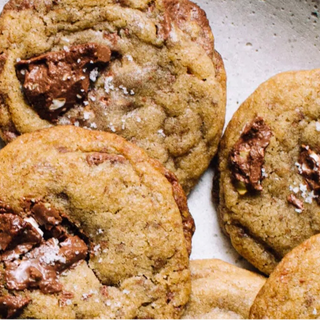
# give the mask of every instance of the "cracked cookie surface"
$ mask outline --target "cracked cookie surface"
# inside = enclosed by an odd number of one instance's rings
[[[217,149],[224,123],[225,107],[225,84],[226,78],[222,59],[214,49],[214,39],[205,13],[195,4],[187,0],[144,0],[104,1],[98,0],[76,1],[11,0],[4,8],[0,21],[0,45],[3,51],[0,57],[0,123],[1,137],[7,142],[12,141],[17,135],[54,125],[68,124],[116,133],[144,148],[149,155],[158,160],[176,175],[185,191],[189,193],[208,166]],[[85,46],[95,46],[110,51],[110,56],[102,59],[91,51],[85,50]]]
[[[290,72],[277,75],[260,86],[243,104],[235,114],[228,127],[222,140],[219,158],[220,186],[220,198],[219,211],[220,223],[237,251],[262,272],[270,274],[281,259],[295,247],[313,235],[320,232],[319,180],[320,128],[320,70]]]
[[[0,166],[2,174],[0,178],[0,275],[0,313],[2,317],[39,318],[179,318],[190,295],[190,275],[188,258],[194,226],[186,204],[186,198],[174,175],[155,160],[149,158],[143,150],[116,135],[69,126],[57,126],[21,136],[0,151]]]
[[[262,276],[244,269],[239,268],[223,261],[214,259],[196,260],[190,261],[190,265],[192,284],[192,290],[190,300],[183,315],[182,319],[248,319],[250,308],[256,296],[261,288],[264,284],[266,279]]]

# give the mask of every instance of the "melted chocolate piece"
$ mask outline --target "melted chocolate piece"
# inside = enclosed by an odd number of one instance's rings
[[[320,204],[320,197],[319,199],[320,193],[320,156],[310,149],[308,146],[302,145],[302,149],[298,160],[301,166],[299,170],[299,172],[305,179],[310,189],[313,190],[315,195],[318,196],[316,200],[317,200],[318,204]]]
[[[246,126],[240,138],[231,151],[230,156],[232,173],[235,180],[254,190],[261,191],[262,189],[261,182],[263,177],[262,176],[261,170],[264,163],[265,149],[269,145],[272,134],[270,127],[265,124],[264,120],[260,117],[256,117],[253,122]],[[240,194],[246,194],[246,188],[242,193],[238,190]]]
[[[22,83],[25,95],[30,104],[36,109],[41,118],[51,121],[56,121],[58,117],[76,104],[81,102],[87,98],[90,82],[90,78],[95,81],[98,69],[94,69],[97,65],[105,65],[110,61],[111,51],[107,46],[91,43],[68,47],[66,51],[50,52],[28,60],[22,60],[17,63],[17,76]]]
[[[14,213],[11,207],[3,202],[3,201],[0,200],[0,214],[3,213]]]
[[[86,157],[87,163],[91,166],[95,165],[99,165],[107,161],[111,162],[112,163],[124,163],[126,160],[124,156],[112,154],[102,153],[94,153],[92,154],[91,154]]]
[[[1,296],[0,299],[0,314],[1,318],[10,318],[17,314],[21,309],[28,305],[28,304],[31,300],[30,299],[25,297],[19,296],[5,295],[7,296]]]
[[[296,197],[296,196],[292,194],[287,197],[287,201],[297,208],[297,209],[302,210],[303,210],[304,206],[303,208],[303,202]]]
[[[5,263],[5,277],[8,290],[15,290],[34,289],[38,288],[44,293],[53,293],[62,291],[62,286],[58,279],[58,274],[62,272],[77,262],[86,258],[88,249],[85,243],[77,236],[67,238],[64,242],[60,243],[55,239],[50,239],[45,243],[24,256],[22,260],[17,260]]]
[[[47,204],[40,202],[38,203],[37,203],[33,206],[31,211],[32,211],[34,217],[41,227],[42,226],[43,226],[47,229],[49,229],[61,223],[62,222],[62,218],[57,210],[51,207],[50,204]]]
[[[36,245],[42,241],[42,237],[40,233],[28,222],[24,220],[18,216],[10,213],[0,214],[0,251],[7,251],[2,253],[0,257],[1,261],[14,259],[21,254],[25,253],[32,249]]]
[[[68,237],[68,233],[66,229],[60,225],[63,219],[62,214],[48,203],[38,202],[30,208],[32,215],[39,225],[45,228],[46,231],[49,231],[51,236],[60,240],[64,240]]]

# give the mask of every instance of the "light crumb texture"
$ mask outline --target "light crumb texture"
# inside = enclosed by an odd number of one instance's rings
[[[87,0],[83,1],[67,0],[11,0],[4,8],[0,21],[0,45],[2,52],[0,59],[0,123],[1,137],[7,142],[12,141],[18,135],[54,125],[72,125],[116,133],[145,149],[148,155],[160,161],[167,168],[176,174],[185,191],[189,193],[208,166],[216,152],[224,124],[226,97],[226,75],[221,57],[214,49],[214,39],[205,13],[195,4],[187,0],[104,0]],[[61,113],[55,121],[50,121],[40,117],[35,108],[28,102],[16,73],[16,65],[19,61],[28,59],[53,51],[68,51],[71,46],[92,43],[108,46],[111,51],[111,59],[107,64],[93,69],[90,73],[90,84],[86,100],[75,104],[67,110]],[[56,100],[51,108],[63,108],[64,100]]]
[[[90,253],[87,258],[59,274],[58,280],[62,285],[62,291],[54,294],[45,294],[38,290],[24,290],[23,294],[31,299],[30,303],[18,313],[21,318],[179,318],[189,298],[191,288],[187,244],[183,231],[181,207],[186,206],[186,199],[177,193],[171,176],[170,183],[164,175],[162,166],[149,158],[143,150],[115,135],[71,126],[57,126],[21,136],[0,151],[0,187],[1,213],[8,208],[17,215],[24,217],[33,213],[41,206],[44,213],[57,212],[63,219],[60,226],[65,228],[71,235],[76,234],[85,241]],[[47,238],[51,231],[36,216],[39,226]],[[9,290],[8,294],[21,294],[21,291]],[[1,273],[5,268],[5,264],[1,263]]]
[[[191,297],[183,317],[185,319],[245,319],[249,317],[249,310],[257,294],[265,282],[265,277],[254,273],[234,266],[220,260],[213,259],[211,260],[196,260],[190,261],[191,276],[192,282],[192,290]]]
[[[233,246],[238,252],[262,272],[270,274],[281,259],[295,247],[313,235],[320,232],[320,213],[318,187],[313,179],[317,180],[319,163],[317,161],[320,150],[319,140],[320,98],[320,69],[307,71],[287,72],[275,76],[263,84],[246,100],[235,114],[228,127],[222,140],[219,158],[220,184],[220,202],[219,209],[220,223],[226,233],[230,238]],[[246,125],[250,125],[256,117],[261,117],[266,125],[270,128],[272,134],[269,145],[265,149],[264,163],[262,167],[262,191],[255,191],[248,189],[245,194],[240,195],[241,189],[237,190],[230,163],[230,152],[239,140]],[[308,163],[302,165],[300,156],[310,152]],[[303,172],[313,165],[314,169],[309,172],[309,183]]]
[[[259,319],[318,319],[320,316],[320,277],[319,265],[320,255],[320,236],[316,235],[307,240],[287,254],[284,258],[278,265],[259,293],[251,308],[250,314],[250,318]]]

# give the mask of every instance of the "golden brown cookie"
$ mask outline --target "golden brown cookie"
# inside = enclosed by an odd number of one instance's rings
[[[154,160],[149,159],[143,150],[115,135],[68,126],[57,126],[21,136],[0,151],[0,272],[1,276],[0,313],[2,317],[39,318],[179,318],[190,295],[190,276],[188,257],[194,225],[186,204],[186,198],[175,177]]]
[[[228,126],[221,144],[219,171],[221,175],[220,182],[220,197],[219,214],[221,224],[236,250],[256,267],[266,274],[270,274],[281,259],[295,247],[313,235],[320,232],[320,146],[319,142],[320,134],[320,69],[314,70],[282,73],[272,78],[260,86],[243,104],[236,113]]]
[[[248,318],[250,308],[257,294],[266,281],[264,277],[249,271],[241,269],[223,261],[213,259],[211,260],[198,260],[190,261],[191,276],[192,282],[192,289],[190,301],[187,305],[183,318],[188,319],[244,319]]]
[[[4,8],[0,21],[0,45],[2,52],[0,59],[0,135],[7,143],[20,134],[55,125],[72,125],[116,133],[145,149],[149,156],[158,160],[168,169],[175,173],[185,191],[189,193],[208,166],[217,149],[224,123],[226,78],[222,59],[214,48],[214,39],[204,11],[188,0],[110,0],[106,1],[96,0],[79,1],[75,0],[48,1],[40,0],[11,0]]]
[[[320,236],[316,235],[307,240],[287,254],[278,265],[260,291],[255,300],[250,311],[250,318],[261,319],[314,319],[319,318],[320,312],[320,273],[319,269],[320,251]]]

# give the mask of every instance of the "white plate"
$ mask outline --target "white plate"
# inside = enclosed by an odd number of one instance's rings
[[[320,17],[320,0],[195,0],[207,12],[215,37],[216,48],[224,58],[228,79],[228,100],[226,122],[230,120],[233,114],[239,106],[259,85],[270,77],[280,72],[292,70],[320,68],[320,46],[319,42],[320,28],[318,13]],[[212,203],[211,192],[213,172],[210,168],[202,178],[199,184],[189,197],[189,205],[191,212],[195,219],[197,228],[193,241],[193,248],[192,259],[218,258],[243,267],[250,268],[249,264],[239,257],[230,244],[228,240],[220,231],[216,213]],[[6,1],[0,0],[0,11]]]

